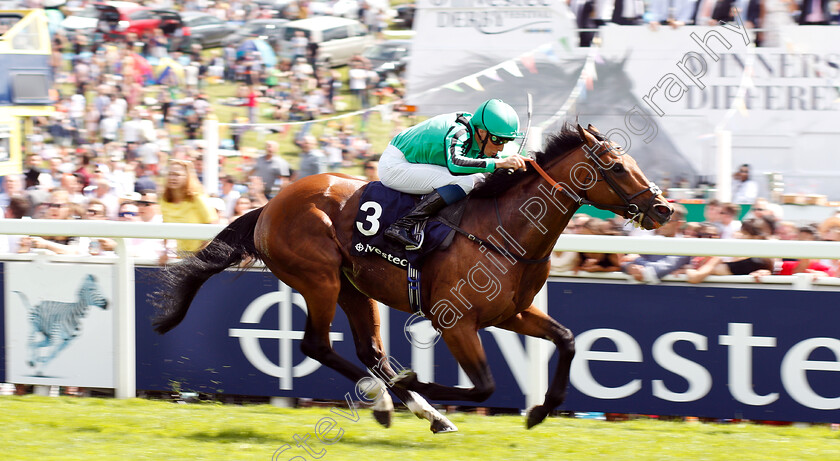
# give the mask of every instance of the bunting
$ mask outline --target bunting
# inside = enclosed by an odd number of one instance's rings
[[[516,77],[524,77],[517,65],[512,59],[501,64],[500,67],[512,75]]]
[[[488,78],[495,81],[503,81],[503,80],[498,74],[498,72],[496,68],[489,68],[483,75]]]
[[[484,90],[483,86],[479,83],[478,78],[473,76],[474,77],[468,77],[463,79],[462,82],[471,88],[477,91],[484,91]]]
[[[530,53],[529,54],[523,55],[520,59],[520,61],[525,68],[531,73],[534,74],[538,73],[535,62],[534,55]]]
[[[442,88],[451,90],[459,93],[463,92],[463,89],[461,89],[457,82],[455,83],[451,83],[443,86]]]

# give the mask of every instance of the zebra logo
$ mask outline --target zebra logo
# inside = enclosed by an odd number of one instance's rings
[[[72,340],[81,334],[81,320],[91,305],[105,310],[108,304],[94,276],[89,273],[85,278],[78,292],[78,299],[74,302],[67,302],[46,300],[35,306],[31,305],[26,295],[19,291],[15,291],[21,298],[28,311],[32,330],[28,339],[29,353],[30,357],[28,363],[30,367],[35,367],[38,375],[42,375],[41,370],[69,345]]]

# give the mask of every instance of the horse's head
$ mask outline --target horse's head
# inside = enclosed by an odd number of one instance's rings
[[[581,148],[584,158],[581,167],[572,170],[577,179],[573,182],[584,185],[579,203],[592,205],[598,208],[611,211],[637,223],[646,229],[658,228],[670,219],[673,209],[663,197],[661,191],[656,185],[649,181],[631,156],[625,153],[615,144],[606,139],[591,125],[586,129],[577,124],[578,133],[585,143]]]

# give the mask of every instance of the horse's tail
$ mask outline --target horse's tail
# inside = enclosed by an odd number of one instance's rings
[[[150,295],[150,303],[158,309],[157,317],[153,321],[154,329],[161,334],[168,332],[183,320],[192,301],[200,287],[212,276],[231,266],[239,263],[249,256],[256,260],[262,259],[254,243],[255,227],[263,207],[249,212],[232,222],[224,229],[205,247],[193,255],[176,264],[168,267],[161,272],[162,288]]]

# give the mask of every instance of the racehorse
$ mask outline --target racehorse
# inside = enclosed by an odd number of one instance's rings
[[[433,433],[458,430],[422,398],[481,402],[493,393],[495,386],[477,330],[492,326],[554,342],[560,358],[543,403],[528,411],[527,428],[535,426],[565,400],[571,362],[574,355],[573,333],[531,303],[548,278],[553,247],[576,210],[584,203],[609,210],[649,230],[667,222],[673,210],[656,186],[648,181],[633,159],[591,126],[586,129],[568,124],[547,138],[543,152],[536,152],[526,171],[494,171],[471,195],[459,227],[462,231],[447,248],[429,254],[423,263],[422,306],[428,306],[425,313],[473,384],[472,389],[420,382],[412,371],[396,374],[385,356],[379,332],[377,300],[397,310],[410,313],[406,273],[377,255],[351,256],[351,240],[362,191],[368,182],[347,175],[330,173],[306,177],[283,188],[268,204],[237,219],[218,234],[205,248],[164,271],[164,285],[151,301],[159,309],[154,328],[162,334],[176,326],[184,317],[194,296],[207,278],[250,257],[261,260],[278,279],[302,294],[309,310],[301,346],[303,353],[358,383],[369,377],[366,371],[334,352],[328,336],[337,304],[347,313],[358,357],[369,370],[379,368],[391,382],[390,390],[417,415],[430,421]],[[375,418],[387,428],[393,407],[387,390],[374,407]]]

